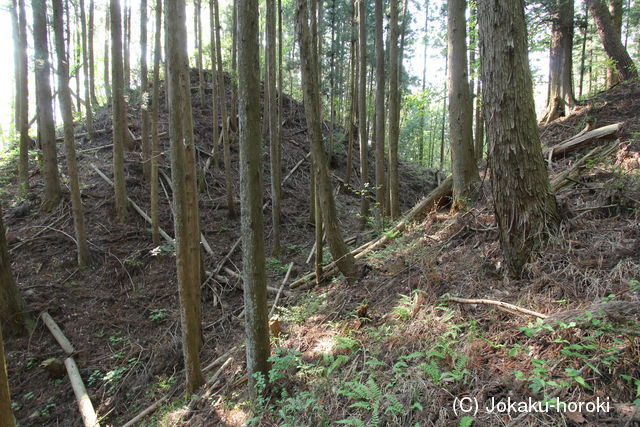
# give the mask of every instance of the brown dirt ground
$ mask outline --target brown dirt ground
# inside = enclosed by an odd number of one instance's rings
[[[34,317],[46,310],[58,323],[77,350],[75,357],[95,408],[106,424],[116,425],[124,422],[155,399],[182,381],[182,359],[175,262],[172,256],[163,252],[153,256],[148,225],[132,209],[126,224],[115,222],[112,189],[89,168],[91,162],[111,176],[111,149],[100,147],[111,143],[111,117],[108,105],[95,113],[95,128],[108,130],[92,139],[78,143],[82,191],[88,233],[94,264],[88,269],[76,268],[71,214],[68,197],[51,213],[39,211],[42,180],[37,163],[32,159],[30,198],[16,206],[14,165],[6,165],[1,175],[12,177],[1,197],[5,214],[5,225],[20,241],[11,247],[14,273]],[[71,388],[66,378],[53,379],[38,365],[49,357],[64,359],[65,355],[40,320],[32,336],[5,340],[15,414],[21,426],[63,425],[76,427],[82,424]],[[277,286],[284,275],[282,266],[295,261],[292,277],[309,269],[304,263],[313,242],[313,229],[308,223],[309,164],[305,163],[283,187],[282,236],[287,248],[281,259],[269,261],[270,284]],[[243,323],[238,317],[242,304],[241,286],[236,279],[227,284],[208,281],[202,292],[205,347],[202,352],[203,363],[207,363],[243,340]],[[239,234],[239,221],[229,219],[225,207],[223,170],[213,169],[207,178],[207,187],[200,203],[201,228],[216,255],[205,257],[205,268],[211,270],[229,249]],[[308,151],[302,104],[288,97],[284,97],[283,177]],[[126,153],[126,175],[128,196],[148,212],[149,203],[148,188],[142,177],[140,146],[138,142],[133,151]],[[433,173],[403,164],[401,202],[406,210],[434,185]],[[358,198],[347,191],[341,191],[338,197],[340,219],[346,234],[359,236],[356,245],[370,237],[358,234]],[[201,105],[193,92],[196,145],[205,152],[211,151],[211,104]],[[139,94],[134,91],[131,95],[130,129],[139,136]],[[161,227],[172,235],[171,208],[161,189]],[[237,146],[232,133],[232,161],[234,193],[239,194]],[[344,178],[346,158],[341,151],[333,161],[333,173]],[[265,146],[265,201],[269,198],[268,150]],[[236,251],[227,266],[241,270],[240,252]],[[355,154],[352,186],[359,187],[357,149]],[[168,129],[168,113],[161,111],[160,132]],[[265,212],[265,229],[270,230],[271,218],[269,208]],[[168,136],[159,139],[164,150],[169,150]],[[169,174],[167,151],[162,168]],[[60,157],[60,170],[65,171],[65,160]],[[200,152],[199,161],[202,165],[207,158]],[[267,230],[267,248],[272,237]]]

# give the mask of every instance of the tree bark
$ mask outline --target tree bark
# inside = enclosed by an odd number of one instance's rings
[[[84,89],[85,121],[88,134],[90,139],[93,139],[94,135],[93,115],[90,91],[89,55],[87,41],[87,23],[84,0],[79,0],[81,27],[81,35],[82,53],[83,67]]]
[[[5,230],[2,217],[2,211],[0,208],[0,325],[5,334],[9,336],[18,336],[29,332],[32,327],[32,320],[28,314],[26,305],[17,287],[11,268]]]
[[[199,83],[198,90],[200,104],[204,104],[204,83],[203,60],[203,48],[202,44],[203,42],[202,33],[201,4],[201,0],[195,0],[194,3],[195,8],[194,15],[195,40],[196,54],[196,65],[198,72],[198,79]]]
[[[422,95],[426,98],[426,83],[427,61],[428,35],[429,11],[429,0],[425,0],[425,19],[423,41],[423,62],[422,85]],[[425,99],[423,98],[420,119],[420,140],[418,162],[422,166],[424,163],[425,133],[425,120],[427,113],[427,104]]]
[[[480,178],[476,163],[473,142],[473,112],[468,79],[467,62],[466,23],[465,15],[466,0],[448,0],[448,55],[449,71],[448,75],[449,89],[449,137],[451,146],[453,186],[453,202],[452,209],[456,210],[465,207],[469,200],[474,198],[477,191]]]
[[[369,213],[369,183],[367,119],[366,99],[367,95],[366,90],[366,76],[367,72],[366,51],[366,10],[364,0],[357,0],[358,10],[358,73],[359,77],[358,96],[358,126],[360,161],[361,189],[361,205],[360,212],[361,228],[365,227]]]
[[[302,83],[304,94],[304,103],[312,155],[312,161],[316,176],[317,191],[321,206],[321,212],[326,229],[328,245],[333,257],[342,273],[348,278],[352,278],[355,272],[355,261],[344,241],[338,222],[326,157],[323,148],[320,115],[320,98],[317,73],[318,67],[318,59],[313,46],[309,29],[307,6],[305,0],[297,0],[297,8],[296,23],[302,68]]]
[[[155,246],[160,245],[159,222],[159,178],[158,174],[160,150],[159,149],[159,124],[160,80],[161,33],[162,27],[162,0],[156,0],[155,11],[154,57],[153,80],[153,88],[151,121],[151,162],[150,173],[151,187],[150,204],[152,232],[152,239]]]
[[[489,0],[478,2],[478,19],[480,31],[480,43],[481,71],[483,83],[483,97],[485,113],[490,119],[486,121],[487,139],[489,143],[489,164],[495,208],[501,245],[508,273],[514,277],[519,277],[534,251],[539,249],[546,236],[557,229],[559,221],[555,196],[552,191],[542,154],[535,114],[531,76],[529,68],[527,40],[523,0]]]
[[[281,170],[280,125],[278,118],[276,83],[277,78],[276,71],[276,21],[275,0],[266,0],[267,4],[266,17],[266,48],[267,96],[268,98],[266,104],[268,117],[270,144],[270,160],[272,211],[272,220],[273,240],[271,253],[275,256],[279,255],[281,248],[280,236],[281,196]]]
[[[69,67],[66,58],[62,0],[53,0],[53,22],[55,37],[55,42],[58,60],[57,64],[58,84],[58,96],[62,115],[64,131],[64,143],[69,179],[70,194],[78,255],[77,253],[78,265],[82,267],[87,266],[90,262],[90,255],[87,243],[84,213],[81,199],[79,178],[77,168],[72,107],[72,101],[69,88]]]
[[[28,61],[27,26],[24,0],[17,0],[17,13],[19,36],[18,51],[19,49],[19,74],[17,78],[19,81],[19,96],[20,100],[19,123],[20,140],[19,145],[18,173],[19,193],[20,197],[25,197],[29,187],[29,175],[28,152],[30,143],[29,132],[29,114]]]
[[[199,236],[199,215],[196,178],[195,153],[191,104],[191,90],[187,44],[185,0],[175,0],[166,3],[165,26],[168,35],[166,50],[167,54],[170,106],[171,164],[172,168],[174,219],[177,273],[180,293],[183,352],[188,393],[193,394],[205,381],[201,368],[199,354],[202,343],[200,288],[201,254]]]
[[[542,121],[547,124],[559,117],[564,116],[567,108],[571,109],[576,105],[573,88],[573,65],[574,11],[574,0],[557,0],[552,6],[551,42],[549,64],[549,97],[546,114]]]
[[[260,70],[258,42],[259,24],[258,3],[251,0],[237,0],[238,75],[239,99],[239,139],[240,161],[241,211],[241,226],[243,257],[243,270],[247,366],[250,390],[255,391],[255,375],[260,373],[267,382],[268,376],[270,351],[266,281],[263,214],[262,209],[262,153],[260,119]]]
[[[125,98],[123,57],[120,0],[110,0],[111,42],[111,70],[113,97],[112,117],[113,127],[113,168],[115,195],[115,203],[116,215],[119,221],[125,221],[127,214],[127,197],[124,170],[124,149],[128,136],[127,108]]]
[[[149,136],[149,103],[148,82],[147,43],[147,0],[140,0],[140,79],[141,83],[140,87],[141,95],[141,140],[143,159],[143,176],[148,183],[151,178],[151,167],[150,163],[151,151]]]
[[[384,48],[383,33],[383,0],[375,0],[375,41],[376,63],[376,83],[375,106],[375,129],[376,139],[375,143],[376,163],[376,195],[377,211],[380,225],[385,211],[385,194],[386,190],[385,165],[385,94]]]
[[[622,41],[622,32],[623,10],[623,0],[609,0],[609,11],[611,15],[613,26],[617,37]],[[607,67],[607,80],[609,87],[611,87],[620,82],[620,76],[614,67]],[[624,46],[626,50],[626,43]]]
[[[57,206],[61,199],[60,180],[58,170],[56,147],[55,126],[52,107],[52,98],[50,80],[50,67],[47,34],[46,0],[32,0],[34,43],[34,66],[36,82],[36,90],[38,137],[43,154],[45,190],[42,208],[46,211],[50,210]]]
[[[601,0],[587,0],[587,4],[594,18],[602,43],[607,54],[616,63],[616,68],[623,80],[638,79],[637,67],[622,44],[619,36],[617,35],[615,25],[609,12]]]
[[[399,93],[399,51],[398,40],[399,36],[398,17],[398,0],[391,0],[390,5],[390,31],[389,54],[389,127],[389,191],[390,213],[392,219],[397,219],[400,215],[399,192],[398,159],[399,123],[400,118]]]

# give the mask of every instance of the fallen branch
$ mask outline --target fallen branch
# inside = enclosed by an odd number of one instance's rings
[[[74,139],[78,139],[84,137],[89,136],[89,132],[83,132],[74,135]],[[104,133],[108,130],[104,129],[100,129],[98,130],[94,130],[93,134],[95,135]],[[64,136],[56,137],[56,141],[59,142],[64,141]]]
[[[514,311],[522,313],[543,319],[549,318],[544,314],[531,310],[500,301],[485,299],[469,299],[449,296],[445,298],[449,301],[455,302],[463,304],[478,304],[493,305],[510,311]]]
[[[616,145],[612,145],[610,146],[601,146],[593,149],[583,157],[573,163],[573,165],[569,168],[556,175],[551,181],[551,186],[555,193],[556,192],[565,186],[569,182],[573,180],[579,176],[581,169],[588,161],[598,157],[603,157],[608,155],[616,149]]]
[[[571,152],[579,149],[589,144],[595,140],[614,134],[618,132],[622,128],[623,122],[618,123],[602,127],[585,133],[581,133],[545,150],[544,154],[545,158],[551,159],[559,157]]]
[[[71,355],[75,353],[75,349],[54,320],[47,312],[44,312],[40,315],[43,321],[58,343],[67,355]]]
[[[65,353],[69,355],[64,362],[72,388],[74,392],[85,427],[99,427],[96,414],[83,382],[76,363],[71,355],[76,351],[70,342],[53,319],[46,311],[41,314],[43,321]]]
[[[144,220],[150,224],[152,223],[151,219],[131,198],[127,197],[127,200],[138,214],[143,217]],[[102,179],[106,181],[109,185],[114,186],[113,182],[101,171],[98,167],[91,163],[90,166]],[[169,243],[173,245],[175,241],[171,236],[166,233],[163,229],[159,228],[159,234]]]
[[[96,414],[83,382],[76,363],[72,357],[68,357],[64,362],[78,405],[81,416],[85,427],[99,427],[99,425]]]

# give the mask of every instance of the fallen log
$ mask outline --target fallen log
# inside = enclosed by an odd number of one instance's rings
[[[41,314],[43,321],[65,353],[68,355],[64,362],[74,394],[76,398],[84,425],[86,427],[99,427],[96,414],[83,382],[76,363],[71,355],[76,351],[70,342],[53,319],[46,311]]]
[[[550,159],[557,158],[584,147],[596,140],[619,132],[623,125],[623,122],[619,122],[614,124],[602,127],[585,133],[581,133],[562,142],[551,147],[544,152],[544,157]]]
[[[68,356],[76,352],[73,346],[63,333],[57,324],[53,319],[47,312],[43,312],[41,315],[42,320],[54,337],[60,346],[65,352]]]
[[[603,157],[608,155],[615,150],[616,146],[615,144],[610,146],[600,146],[595,148],[578,160],[574,162],[572,166],[556,175],[551,181],[551,186],[554,192],[556,192],[565,186],[569,182],[579,176],[582,168],[588,161],[599,157]]]
[[[283,289],[287,282],[293,266],[294,264],[295,263],[291,262],[288,267],[287,271],[280,287],[277,292],[275,299],[273,303],[270,311],[268,317],[271,318],[276,307],[281,294],[283,291]]]
[[[93,406],[83,382],[76,363],[72,357],[68,357],[64,362],[78,405],[81,416],[85,427],[99,427],[98,419]]]

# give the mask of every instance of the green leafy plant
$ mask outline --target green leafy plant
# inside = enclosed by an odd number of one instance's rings
[[[151,312],[149,316],[149,319],[153,321],[159,321],[164,319],[168,316],[166,311],[167,310],[163,308],[161,309],[151,309]]]

